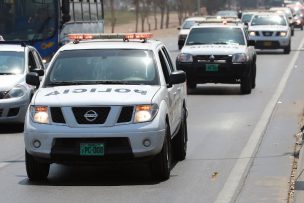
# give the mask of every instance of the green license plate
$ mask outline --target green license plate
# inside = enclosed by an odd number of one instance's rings
[[[219,68],[219,64],[206,64],[206,69],[204,69],[208,72],[218,72]]]
[[[80,156],[104,156],[104,144],[96,143],[81,143],[80,146]]]

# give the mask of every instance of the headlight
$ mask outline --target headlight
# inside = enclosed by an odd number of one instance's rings
[[[31,107],[30,111],[31,109],[31,115],[34,122],[42,124],[49,124],[49,118],[48,107],[42,106],[31,106],[30,109]]]
[[[9,91],[4,97],[4,99],[14,98],[23,97],[26,93],[26,89],[25,87],[21,85],[18,85],[16,86]]]
[[[249,34],[251,36],[256,36],[256,32],[254,31],[250,31]]]
[[[283,37],[285,37],[287,34],[287,32],[280,32],[280,36]]]
[[[301,20],[298,20],[296,21],[298,25],[301,24]]]
[[[243,53],[239,53],[241,54],[233,54],[232,57],[232,63],[243,63],[247,61],[248,59],[247,55]]]
[[[152,121],[156,115],[158,111],[158,106],[154,104],[155,105],[140,105],[136,106],[135,114],[134,119],[134,123],[139,123]]]
[[[180,53],[182,54],[179,54],[177,58],[179,62],[193,62],[193,56],[190,54]]]

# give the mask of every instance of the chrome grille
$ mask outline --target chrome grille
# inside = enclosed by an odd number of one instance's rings
[[[272,36],[273,34],[273,32],[271,31],[264,31],[262,32],[263,36]]]
[[[217,62],[226,62],[232,59],[230,58],[233,56],[225,55],[200,55],[193,57],[199,62],[208,62],[212,61]]]

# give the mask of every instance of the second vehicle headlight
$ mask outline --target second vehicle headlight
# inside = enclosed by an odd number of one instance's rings
[[[49,116],[48,107],[44,106],[31,106],[30,109],[32,118],[35,123],[45,124],[49,124]]]
[[[177,60],[180,62],[185,62],[185,63],[189,62],[193,62],[193,56],[190,54],[182,53],[178,55]]]
[[[23,97],[26,93],[26,89],[25,87],[21,85],[18,85],[16,86],[9,91],[8,92],[4,97],[4,99],[14,98]]]
[[[280,36],[283,37],[285,37],[287,34],[287,32],[280,32]]]
[[[232,57],[232,63],[243,63],[247,62],[248,58],[246,54],[242,53],[238,54],[233,54]]]
[[[140,105],[136,106],[135,110],[134,123],[139,123],[152,121],[156,115],[158,111],[158,107],[155,103],[154,105]]]

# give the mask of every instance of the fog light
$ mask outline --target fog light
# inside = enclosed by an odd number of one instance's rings
[[[146,148],[147,147],[151,146],[151,141],[149,139],[145,139],[143,142],[143,144]]]
[[[41,142],[38,140],[34,140],[33,145],[35,148],[39,148],[41,146]]]

